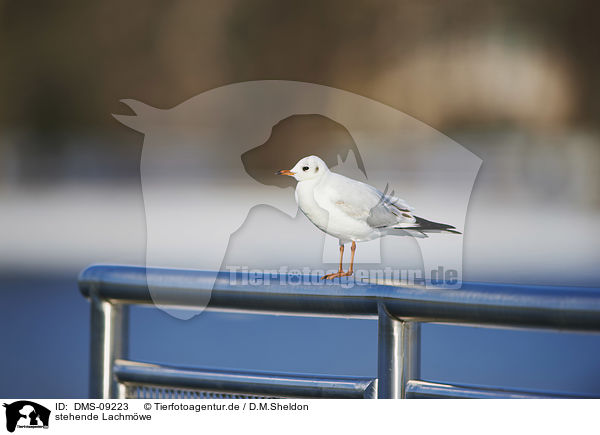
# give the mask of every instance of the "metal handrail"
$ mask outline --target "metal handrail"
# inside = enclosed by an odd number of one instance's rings
[[[420,322],[431,322],[600,331],[600,288],[534,286],[472,283],[464,283],[461,289],[394,286],[365,282],[358,283],[350,288],[308,276],[291,278],[285,275],[269,275],[269,284],[249,285],[241,275],[225,272],[215,272],[123,266],[98,265],[87,268],[80,274],[79,283],[81,293],[92,301],[91,392],[92,397],[111,397],[118,394],[119,384],[114,376],[116,359],[124,359],[127,351],[127,304],[152,304],[155,299],[163,306],[202,308],[210,298],[207,310],[215,310],[319,316],[332,316],[378,318],[378,397],[414,397],[427,389],[433,396],[454,391],[458,397],[469,396],[463,391],[474,392],[468,387],[445,388],[443,384],[425,384],[420,381]],[[515,397],[516,393],[481,389],[483,397]]]
[[[529,399],[568,398],[593,398],[596,396],[583,394],[567,394],[554,392],[544,391],[533,392],[521,390],[494,388],[489,388],[477,386],[454,385],[437,383],[417,380],[409,380],[407,384],[406,393],[406,398],[446,398],[450,397],[455,398],[486,399],[484,398]]]
[[[301,284],[280,284],[280,276],[271,276],[271,285],[254,285],[244,284],[241,277],[225,272],[221,273],[187,270],[116,266],[91,266],[81,273],[79,281],[81,291],[87,298],[93,293],[102,299],[118,303],[153,304],[153,298],[166,306],[201,306],[211,299],[206,309],[281,314],[300,314],[357,317],[378,317],[378,303],[384,303],[391,316],[419,321],[483,324],[580,330],[600,330],[600,289],[587,288],[464,283],[461,289],[406,287],[372,284],[362,284],[347,288],[309,277],[300,277]],[[152,293],[148,290],[149,283],[152,287]]]
[[[376,392],[376,380],[372,378],[360,377],[324,376],[272,373],[267,372],[211,369],[186,368],[121,360],[116,360],[114,370],[117,381],[123,384],[140,384],[164,387],[195,389],[205,391],[233,394],[248,394],[265,396],[286,397],[353,398],[372,398]]]

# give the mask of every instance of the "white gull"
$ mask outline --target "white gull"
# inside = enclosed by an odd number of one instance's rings
[[[352,275],[356,243],[371,240],[388,235],[407,235],[415,237],[427,237],[426,233],[437,233],[441,232],[459,234],[451,225],[429,221],[413,214],[414,209],[401,199],[381,191],[367,184],[330,171],[324,161],[315,155],[302,158],[291,170],[281,170],[277,174],[291,176],[298,181],[295,192],[296,200],[301,210],[313,224],[326,233],[339,239],[340,249],[339,272],[323,276],[322,280]],[[344,244],[352,241],[350,266],[348,272],[344,272],[342,266]]]

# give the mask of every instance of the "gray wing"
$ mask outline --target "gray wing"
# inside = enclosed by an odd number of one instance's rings
[[[412,208],[402,200],[394,196],[387,195],[375,189],[379,196],[379,200],[377,204],[370,209],[367,223],[374,228],[386,228],[390,227],[399,228],[409,228],[417,226],[415,217],[412,213]]]
[[[412,213],[412,208],[402,200],[392,195],[388,195],[365,183],[339,176],[330,181],[327,187],[314,196],[317,202],[335,209],[356,219],[364,219],[368,225],[374,228],[413,228],[417,226],[415,218]]]

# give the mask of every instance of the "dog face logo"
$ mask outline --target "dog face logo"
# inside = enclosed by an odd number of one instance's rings
[[[14,432],[17,427],[22,428],[48,428],[50,414],[50,410],[34,402],[23,400],[21,401],[17,401],[10,404],[4,404],[6,416],[6,427],[8,432]]]
[[[438,221],[451,223],[462,233],[472,187],[481,163],[479,158],[440,132],[400,111],[370,99],[338,89],[309,83],[269,80],[231,84],[202,93],[170,109],[158,109],[135,100],[122,100],[135,114],[114,116],[121,123],[144,134],[140,168],[146,223],[146,266],[226,271],[240,266],[261,269],[277,269],[285,265],[288,269],[318,268],[325,264],[336,264],[339,259],[337,240],[311,228],[304,228],[292,190],[293,180],[275,175],[279,169],[292,167],[298,159],[310,155],[319,155],[333,171],[376,187],[383,192],[389,186],[424,216],[435,216]],[[462,276],[462,234],[427,239],[399,238],[362,243],[358,263],[375,265],[379,269],[389,267],[423,270],[424,280],[433,282],[441,269],[456,272],[451,286],[460,287]],[[156,306],[179,318],[193,317],[194,311],[170,311],[161,275],[148,270],[147,284]],[[211,294],[204,292],[196,299],[198,312],[207,306]]]

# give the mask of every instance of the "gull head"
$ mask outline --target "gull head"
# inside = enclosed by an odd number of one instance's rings
[[[281,170],[276,173],[279,175],[286,175],[294,177],[297,181],[301,181],[319,178],[330,170],[322,159],[314,155],[312,156],[305,157],[298,161],[292,169],[288,170]]]

